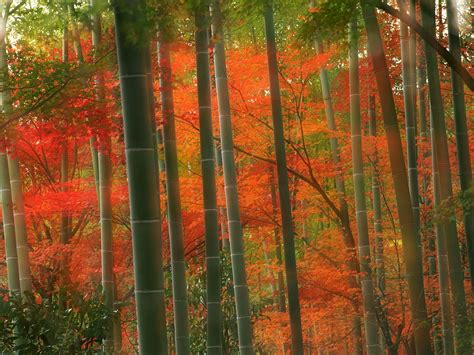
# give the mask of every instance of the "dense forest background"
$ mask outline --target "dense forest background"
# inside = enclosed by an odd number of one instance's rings
[[[0,245],[0,351],[7,353],[42,354],[66,353],[217,354],[471,354],[474,329],[474,205],[471,161],[474,156],[473,12],[465,0],[329,1],[267,0],[0,0],[0,180],[3,241]]]

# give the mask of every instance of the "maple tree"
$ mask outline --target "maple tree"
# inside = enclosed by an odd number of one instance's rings
[[[85,352],[162,354],[243,353],[468,354],[472,352],[474,240],[474,207],[471,160],[473,155],[472,24],[467,21],[468,9],[455,1],[414,0],[386,1],[189,0],[185,1],[99,0],[36,1],[0,0],[0,173],[2,233],[0,275],[0,350],[23,353]]]

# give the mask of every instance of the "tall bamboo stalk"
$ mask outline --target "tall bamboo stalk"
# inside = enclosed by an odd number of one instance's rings
[[[225,250],[228,252],[230,249],[230,245],[228,235],[227,220],[226,216],[227,214],[225,204],[218,206],[218,217],[220,228],[219,233],[220,242],[220,246],[221,250]],[[222,178],[223,172],[222,157],[221,152],[221,148],[217,145],[215,145],[215,154],[217,175]],[[222,198],[223,193],[225,198],[225,189],[223,185],[218,185],[218,199]]]
[[[172,80],[171,61],[169,44],[162,37],[158,43],[158,49],[161,93],[161,105],[163,120],[163,132],[166,181],[168,225],[170,243],[172,272],[173,295],[175,337],[175,345],[177,353],[184,354],[189,353],[189,332],[188,309],[186,277],[186,266],[184,256],[183,229],[182,222],[180,192],[177,152]]]
[[[14,151],[9,150],[7,156],[9,175],[13,213],[16,245],[18,262],[20,289],[22,293],[32,291],[32,286],[31,273],[29,261],[27,235],[22,187],[19,162]],[[11,90],[8,84],[9,80],[8,65],[6,42],[6,37],[9,6],[3,14],[0,24],[0,64],[1,110],[7,117],[12,111]]]
[[[156,189],[157,193],[156,197],[158,202],[158,214],[161,220],[160,180],[159,157],[159,146],[158,133],[156,125],[155,104],[151,54],[150,45],[148,44],[145,50],[146,69],[148,93],[148,101],[150,117],[150,123],[152,139],[152,143],[154,152],[154,164],[156,180]],[[160,332],[160,344],[157,350],[164,353],[168,352],[166,321],[166,306],[165,295],[160,293],[159,306],[159,326],[163,331]],[[164,289],[163,256],[163,246],[161,224],[158,230],[159,236],[157,239],[158,244],[157,246],[159,258],[158,263],[160,272],[156,275],[159,289]]]
[[[349,23],[349,72],[350,94],[350,108],[353,174],[355,206],[358,235],[359,262],[361,272],[360,283],[361,281],[364,310],[364,315],[365,333],[367,353],[376,355],[380,353],[377,330],[377,318],[375,308],[375,297],[372,279],[371,258],[371,252],[369,239],[367,214],[365,194],[362,149],[360,101],[359,81],[358,36],[357,20],[354,16]]]
[[[454,354],[454,343],[452,317],[451,300],[450,294],[449,279],[448,259],[446,247],[446,237],[445,230],[442,223],[435,221],[436,248],[437,258],[440,309],[441,313],[441,324],[444,354]],[[435,141],[435,133],[433,129],[433,124],[431,124],[432,168],[433,197],[435,207],[439,206],[440,200],[439,172],[437,156],[437,151]],[[431,122],[433,119],[433,115],[431,115]]]
[[[84,64],[84,56],[82,47],[81,43],[80,34],[77,22],[77,17],[74,6],[74,2],[69,2],[67,5],[67,10],[69,14],[71,22],[71,31],[74,51],[76,52],[77,63],[81,65]],[[97,198],[99,201],[100,187],[99,177],[98,168],[98,152],[97,139],[96,135],[92,135],[89,139],[89,143],[91,155],[93,172],[96,190]],[[102,6],[97,0],[90,0],[94,1],[94,5],[97,9]]]
[[[450,202],[448,201],[453,198],[448,146],[446,131],[444,112],[436,52],[425,42],[425,51],[428,79],[428,84],[430,101],[432,132],[437,158],[437,164],[439,172],[439,203],[436,208]],[[444,218],[438,223],[442,223],[448,258],[450,281],[453,300],[456,351],[461,354],[467,353],[471,353],[471,339],[468,329],[468,323],[467,310],[464,287],[464,277],[461,258],[458,241],[456,221],[452,219],[448,221]],[[420,2],[423,26],[434,36],[436,34],[435,19],[435,9],[434,0],[421,0]]]
[[[15,233],[13,209],[10,182],[10,178],[8,168],[8,162],[6,153],[0,151],[0,183],[2,207],[3,225],[5,244],[5,252],[7,268],[7,273],[8,287],[10,295],[20,295],[20,284],[17,251],[17,245]]]
[[[114,310],[115,289],[113,267],[113,231],[112,216],[111,193],[111,182],[112,176],[110,156],[110,139],[106,139],[106,142],[101,142],[98,154],[98,165],[100,197],[99,203],[101,231],[101,264],[102,278],[101,282],[105,299],[105,305],[110,310]],[[114,326],[120,327],[120,324],[116,324],[112,318],[107,326],[109,326],[104,341],[104,349],[105,353],[112,353],[114,350]]]
[[[402,65],[403,89],[405,116],[405,122],[407,149],[407,154],[408,176],[410,192],[414,218],[415,228],[419,230],[419,197],[417,165],[416,119],[416,94],[415,79],[413,71],[414,65],[412,54],[414,50],[412,40],[412,36],[413,30],[409,33],[407,25],[400,21],[400,38]],[[399,0],[400,7],[403,9],[406,7],[405,0]]]
[[[101,268],[102,278],[101,282],[105,300],[105,304],[108,309],[114,311],[115,293],[115,287],[113,267],[113,235],[112,212],[111,195],[112,173],[112,166],[110,158],[111,150],[112,149],[110,135],[101,139],[99,146],[97,166],[98,172],[98,192],[101,233]],[[91,6],[93,10],[92,17],[92,42],[95,53],[95,57],[97,58],[101,49],[101,11],[105,1],[97,0],[91,0]],[[113,339],[115,335],[121,334],[119,316],[115,316],[110,319],[105,339],[103,344],[105,353],[111,353],[114,351],[120,351],[119,345],[121,341]],[[105,86],[103,74],[99,72],[96,76],[95,83],[96,98],[99,105],[103,106],[105,98]]]
[[[349,278],[349,284],[351,288],[360,289],[360,285],[355,275],[360,272],[357,259],[355,242],[351,230],[348,206],[346,199],[346,192],[344,178],[339,169],[335,176],[335,185],[338,198],[338,202],[340,214],[340,220],[342,231],[344,244],[350,255],[347,265],[353,273]],[[328,74],[327,69],[323,66],[320,70],[320,80],[328,129],[333,132],[337,131]],[[352,320],[352,326],[353,332],[352,336],[356,354],[363,354],[362,332],[361,327],[360,307],[357,303],[355,307],[356,313]],[[338,167],[341,163],[338,138],[334,137],[330,137],[331,158],[334,165]],[[321,43],[316,40],[315,45],[318,54],[323,54],[323,49]]]
[[[464,210],[464,223],[471,284],[471,291],[474,296],[474,204],[472,203],[474,196],[471,190],[472,184],[472,174],[467,122],[464,89],[464,83],[458,74],[453,70],[451,70],[451,75],[454,115],[456,134],[456,139],[460,186],[464,199],[468,202]],[[446,0],[447,17],[448,27],[449,50],[458,61],[461,61],[461,48],[459,34],[459,26],[456,0]]]
[[[374,215],[373,219],[373,223],[375,235],[374,239],[375,245],[375,274],[376,286],[380,291],[382,295],[385,293],[386,286],[385,271],[384,248],[384,242],[382,222],[382,213],[380,187],[380,177],[378,169],[378,154],[376,145],[374,142],[374,152],[372,156],[372,174],[371,178],[372,190],[372,206]],[[368,112],[369,122],[369,135],[375,138],[377,135],[376,112],[375,105],[375,95],[370,95],[368,100],[369,104]],[[385,348],[385,340],[383,332],[379,332],[379,337],[380,345],[383,352]]]
[[[218,39],[215,44],[214,49],[215,76],[219,115],[221,142],[221,150],[227,211],[228,229],[230,244],[232,270],[237,318],[237,323],[240,354],[253,354],[252,328],[250,310],[250,305],[245,263],[243,233],[241,222],[235,161],[234,160],[234,149],[229,95],[228,88],[222,17],[219,0],[212,0],[212,29],[214,38]]]
[[[275,220],[274,227],[274,236],[275,254],[277,259],[277,263],[280,268],[277,275],[278,283],[278,310],[281,312],[286,312],[286,306],[285,287],[284,283],[282,266],[283,264],[282,256],[281,245],[280,229],[276,223],[277,219],[278,208],[277,203],[277,198],[275,186],[274,167],[270,165],[269,170],[270,174],[270,180],[269,178],[272,206],[272,215]]]
[[[372,179],[372,193],[374,217],[375,245],[375,259],[376,281],[377,286],[383,293],[386,287],[385,282],[384,244],[382,222],[382,214],[380,190],[379,181],[380,177],[378,171],[378,156],[376,147],[374,143],[373,168]],[[368,112],[369,120],[369,133],[371,137],[377,137],[376,113],[375,106],[375,95],[369,95],[369,108]]]
[[[61,158],[60,163],[60,173],[61,191],[65,193],[68,192],[67,182],[69,181],[69,174],[68,176],[69,168],[68,142],[66,137],[62,146]],[[68,244],[70,235],[69,231],[70,229],[69,214],[66,210],[61,212],[60,238],[61,244]],[[62,59],[63,63],[68,63],[69,59],[69,43],[67,26],[65,26],[63,30],[62,47]],[[64,258],[62,268],[63,276],[67,279],[67,271],[66,258]]]
[[[288,301],[288,305],[290,320],[292,348],[292,352],[296,354],[303,354],[303,342],[300,309],[299,296],[294,239],[294,235],[292,214],[287,171],[287,167],[282,116],[281,98],[278,74],[277,51],[276,46],[272,2],[266,2],[265,7],[264,14],[268,64],[272,110],[273,128],[275,147],[275,154],[277,166],[277,174],[279,191],[283,238]]]
[[[15,156],[15,152],[9,151],[8,154],[8,162],[13,208],[14,219],[17,250],[19,272],[20,288],[22,293],[28,292],[31,293],[32,289],[32,280],[28,253],[29,253],[25,215],[24,203],[22,187],[22,182],[20,172],[19,159]]]
[[[390,79],[375,9],[368,0],[360,0],[368,41],[368,50],[371,57],[380,97],[386,135],[388,143],[389,155],[393,182],[395,190],[403,245],[406,273],[408,284],[410,302],[414,326],[416,350],[418,354],[432,354],[430,335],[430,328],[428,319],[423,280],[423,269],[421,251],[421,241],[413,217],[407,172],[404,160],[400,133]]]
[[[196,29],[195,36],[199,115],[201,160],[204,208],[206,251],[207,299],[207,353],[212,354],[222,354],[222,324],[220,286],[219,229],[218,221],[217,198],[215,171],[215,153],[213,137],[211,95],[211,87],[209,63],[209,47],[208,28],[209,24],[208,5],[206,1],[195,9],[195,23]]]
[[[154,354],[160,347],[161,333],[167,330],[161,328],[160,317],[160,302],[163,298],[164,289],[160,288],[158,275],[161,271],[159,248],[160,229],[161,223],[158,207],[155,164],[155,152],[153,144],[154,137],[151,132],[146,60],[148,40],[142,31],[137,31],[133,42],[128,35],[131,27],[139,25],[137,19],[143,18],[144,10],[140,1],[132,0],[125,3],[119,2],[114,5],[117,48],[124,124],[125,144],[129,191],[135,283],[135,296],[137,313],[139,352],[143,354]]]

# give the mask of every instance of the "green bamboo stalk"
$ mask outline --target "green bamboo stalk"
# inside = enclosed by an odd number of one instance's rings
[[[277,54],[273,13],[273,9],[270,2],[266,2],[264,12],[266,42],[267,46],[267,53],[272,109],[273,128],[275,147],[275,154],[277,165],[277,174],[280,202],[280,210],[282,225],[285,266],[287,286],[288,305],[290,320],[292,351],[295,354],[304,354],[300,309],[299,296],[294,239],[294,230],[288,181],[287,168],[282,116],[281,98],[278,75],[278,71]]]
[[[77,63],[80,65],[84,64],[84,56],[80,38],[80,34],[79,29],[77,23],[77,18],[74,6],[74,2],[68,2],[67,5],[67,9],[71,22],[71,31],[74,50],[76,54],[77,59]],[[96,190],[97,199],[100,200],[100,181],[98,170],[99,169],[98,164],[98,150],[97,137],[93,134],[89,139],[89,144],[91,155],[93,172]],[[91,3],[94,2],[94,6],[98,8],[102,6],[97,0],[91,0]]]
[[[405,112],[405,122],[407,149],[408,178],[415,226],[418,232],[420,215],[417,164],[416,120],[416,102],[415,79],[413,71],[414,65],[412,54],[414,52],[412,40],[414,30],[409,33],[407,25],[400,21],[400,38],[402,65],[403,91]],[[405,4],[405,0],[398,0],[400,7],[404,12]]]
[[[150,116],[150,124],[152,137],[152,141],[154,153],[154,165],[156,177],[156,183],[158,207],[158,214],[161,220],[160,187],[159,151],[158,143],[159,144],[157,127],[156,126],[155,103],[153,84],[152,61],[150,46],[147,44],[146,53],[146,69],[148,93],[149,100],[148,100]],[[168,353],[166,321],[166,308],[165,293],[159,295],[159,308],[160,344],[157,350],[161,353]],[[159,272],[156,276],[158,280],[158,288],[164,290],[163,255],[163,243],[162,239],[161,222],[158,231],[159,235],[157,247],[157,252],[159,256],[158,265],[159,263]]]
[[[206,252],[207,286],[207,350],[209,354],[222,354],[222,321],[220,301],[220,270],[218,220],[217,199],[215,173],[215,161],[212,122],[211,88],[209,64],[208,13],[208,6],[205,2],[195,9],[195,22],[196,30],[195,34],[198,95],[202,177],[204,205]]]
[[[9,174],[12,203],[16,245],[18,262],[20,289],[22,293],[28,292],[32,292],[32,286],[31,273],[29,261],[26,223],[25,218],[21,176],[20,171],[19,162],[14,152],[10,150],[7,154],[7,158]],[[2,111],[6,116],[12,112],[11,91],[8,84],[9,80],[6,45],[6,38],[5,36],[8,18],[8,14],[5,18],[2,18],[4,28],[3,33],[0,39],[0,62],[1,84],[1,101]]]
[[[380,190],[379,181],[380,177],[377,170],[378,164],[378,156],[376,148],[373,157],[372,188],[374,219],[375,243],[375,257],[376,279],[377,287],[384,293],[386,286],[385,280],[384,245],[382,223],[382,214]],[[369,120],[369,133],[371,137],[377,137],[376,113],[375,108],[375,95],[369,95],[369,108],[368,112]]]
[[[335,184],[338,197],[338,202],[340,214],[340,219],[342,230],[344,244],[351,256],[347,263],[349,267],[354,274],[349,277],[349,284],[351,288],[360,289],[360,285],[355,275],[359,274],[360,271],[357,259],[355,242],[352,234],[348,207],[346,199],[346,192],[344,178],[339,170],[335,177]],[[328,74],[326,69],[323,66],[320,70],[320,80],[328,129],[333,132],[337,131]],[[352,320],[352,325],[353,332],[352,336],[356,354],[363,354],[363,349],[360,313],[359,305],[356,305],[356,314]],[[341,163],[338,139],[335,137],[330,137],[331,158],[334,165],[338,167]],[[316,40],[315,44],[318,54],[323,54],[323,49],[321,43]]]
[[[426,115],[426,70],[424,56],[420,54],[419,59],[419,63],[417,69],[417,89],[418,109],[418,113],[420,125],[420,139],[423,143],[427,144],[429,141],[428,125]],[[429,237],[428,242],[428,271],[429,275],[434,276],[436,273],[436,255],[435,257],[436,249],[434,237]],[[423,175],[422,186],[423,192],[425,195],[428,191],[429,185],[429,178],[427,174]],[[428,151],[423,152],[425,158],[430,157],[430,152]],[[423,202],[425,205],[429,205],[429,199],[425,197]]]
[[[424,56],[420,54],[417,70],[417,87],[418,109],[418,113],[420,125],[420,137],[421,141],[427,144],[429,139],[427,119],[426,116],[426,72]],[[428,274],[431,279],[436,278],[438,260],[436,244],[438,240],[435,229],[435,236],[429,234],[427,238],[428,270]],[[439,320],[436,315],[432,317],[433,333],[434,353],[437,354],[441,353],[442,349],[442,337],[439,336]],[[429,184],[429,178],[427,174],[423,175],[422,187],[424,195],[428,192]],[[432,289],[430,298],[434,301],[438,299],[436,295],[438,290]],[[423,204],[430,205],[430,201],[426,196],[423,201]],[[425,158],[429,157],[430,155],[429,151],[424,151],[423,153]],[[441,230],[438,230],[438,237],[441,238]],[[445,258],[442,265],[447,267]],[[449,302],[447,307],[450,307]]]
[[[222,18],[219,0],[212,0],[212,14],[213,20],[212,25],[213,37],[219,39],[215,44],[214,49],[215,77],[218,103],[221,143],[221,151],[223,167],[229,237],[236,309],[239,344],[240,354],[253,354],[252,329],[250,311],[250,305],[245,263],[243,233],[241,222],[235,161],[232,128],[225,56],[224,37]]]
[[[414,110],[414,114],[415,120],[413,125],[415,128],[415,139],[417,135],[417,123],[416,118],[417,112],[416,108],[417,98],[417,92],[416,88],[417,80],[416,61],[417,57],[417,51],[416,32],[410,28],[408,37],[409,51],[409,69],[410,85],[411,101],[413,102]],[[408,0],[409,6],[409,14],[413,21],[416,21],[416,14],[417,16],[416,7],[416,0]],[[418,208],[419,206],[420,199],[418,195]],[[420,210],[417,214],[419,215]],[[418,182],[418,175],[417,180]]]
[[[110,139],[106,139],[106,142],[102,142],[98,154],[99,189],[100,189],[99,201],[101,232],[101,253],[102,287],[105,299],[105,304],[108,309],[114,310],[114,296],[115,298],[113,267],[113,232],[112,217],[111,194],[111,181],[112,177],[110,155],[109,157]],[[114,330],[115,322],[111,318],[104,342],[104,352],[108,354],[114,352]]]
[[[5,254],[7,269],[7,278],[9,294],[12,297],[18,297],[21,293],[20,275],[17,249],[17,244],[15,232],[15,228],[11,187],[8,165],[8,158],[6,152],[0,152],[0,187],[2,208],[3,226],[3,231],[5,242]],[[20,336],[18,327],[15,326],[12,333],[16,336],[15,345],[19,347],[25,340]],[[2,79],[2,107],[5,102],[4,89],[4,83]],[[6,63],[0,56],[0,63]]]
[[[430,327],[428,319],[423,280],[423,269],[421,251],[421,242],[420,237],[416,230],[413,215],[406,167],[404,160],[400,133],[390,79],[375,9],[368,0],[360,0],[368,39],[368,50],[371,57],[380,97],[385,129],[388,145],[392,177],[395,190],[402,238],[406,272],[412,316],[414,324],[416,351],[420,354],[432,354],[430,335]]]
[[[8,154],[8,162],[13,208],[14,219],[18,260],[20,287],[22,294],[32,292],[32,282],[29,258],[29,250],[25,217],[24,200],[23,198],[22,183],[18,158],[15,156],[15,152],[10,151]]]
[[[226,216],[227,214],[225,206],[218,206],[218,212],[220,228],[220,246],[222,250],[230,251],[230,246],[228,234],[227,221]],[[215,153],[217,172],[217,176],[222,176],[223,172],[222,156],[220,147],[215,144]],[[225,188],[221,185],[219,188],[219,196],[223,196],[221,195],[223,192],[225,197]]]
[[[61,192],[67,192],[68,190],[66,185],[69,179],[68,173],[69,167],[68,148],[68,143],[66,137],[62,148],[60,164],[60,172]],[[67,244],[69,241],[70,232],[69,234],[69,214],[65,211],[61,211],[60,234],[60,240],[62,244]],[[63,63],[67,63],[69,59],[69,46],[67,26],[65,26],[63,30],[62,47],[62,59]],[[63,276],[67,278],[66,269],[67,265],[66,258],[63,258],[61,269],[64,274]]]
[[[184,256],[183,234],[180,193],[176,137],[173,96],[171,61],[169,44],[162,38],[158,43],[158,49],[160,76],[161,98],[161,105],[163,120],[164,154],[165,160],[168,218],[168,225],[171,254],[174,311],[175,342],[176,352],[179,354],[185,354],[189,353],[189,332],[188,309],[186,277],[186,266]]]
[[[13,208],[9,174],[7,154],[4,152],[0,152],[0,184],[2,204],[3,227],[5,243],[5,252],[7,268],[7,276],[9,292],[10,296],[19,295],[21,290],[20,287],[19,270],[17,252],[17,246],[14,223]]]
[[[283,261],[281,247],[281,242],[280,231],[276,222],[274,225],[274,236],[275,252],[277,260],[277,264],[280,268],[277,275],[278,283],[278,310],[281,312],[286,312],[286,305],[285,288],[282,269]],[[270,177],[270,189],[272,205],[272,215],[275,221],[277,221],[278,206],[277,205],[277,198],[275,186],[274,168],[271,166],[269,167]]]
[[[99,144],[97,167],[98,183],[98,192],[101,233],[101,268],[102,278],[101,282],[105,300],[105,305],[110,311],[114,311],[115,293],[115,285],[113,267],[113,233],[112,212],[111,195],[112,173],[112,164],[110,158],[112,146],[110,135],[102,139]],[[107,355],[115,351],[120,352],[120,348],[121,340],[116,340],[115,335],[121,335],[120,315],[118,312],[117,316],[113,316],[110,320],[103,344],[103,350]],[[91,0],[91,6],[93,10],[92,17],[92,42],[96,58],[101,49],[101,11],[105,1],[99,0]],[[99,105],[103,105],[105,98],[104,76],[99,72],[95,79],[96,98]]]
[[[453,94],[453,102],[458,163],[461,192],[464,194],[463,198],[468,202],[464,210],[464,224],[469,265],[471,292],[474,296],[474,204],[472,203],[474,196],[471,190],[472,184],[472,174],[467,122],[464,89],[464,83],[458,74],[453,70],[451,70],[451,78]],[[456,0],[446,0],[449,46],[449,50],[458,61],[461,61],[461,48],[459,34],[459,27]]]
[[[352,152],[353,174],[355,206],[358,235],[358,241],[359,259],[361,274],[360,279],[362,290],[364,313],[366,346],[368,354],[379,354],[380,350],[377,331],[377,318],[375,308],[375,297],[372,279],[371,258],[371,253],[368,230],[368,225],[365,194],[362,149],[361,121],[360,104],[359,79],[358,40],[358,28],[356,16],[353,16],[349,24],[349,71],[350,93],[350,107]]]
[[[160,173],[165,171],[164,149],[163,134],[163,130],[161,126],[156,132],[156,138],[158,150],[158,169]]]
[[[435,221],[436,248],[437,256],[439,295],[441,315],[441,322],[443,345],[443,354],[454,354],[454,343],[452,317],[451,300],[449,286],[449,278],[448,259],[446,247],[446,239],[445,230],[442,223]],[[432,175],[433,191],[434,205],[439,207],[440,201],[439,168],[438,169],[437,151],[435,141],[435,133],[433,129],[433,124],[431,124],[432,167]],[[431,120],[433,120],[433,115],[431,115]]]
[[[65,193],[69,190],[66,185],[69,179],[68,172],[69,168],[68,153],[68,147],[67,142],[63,146],[61,157],[60,170],[61,191]],[[69,225],[69,213],[66,211],[62,211],[61,216],[60,239],[62,244],[68,244],[70,235]]]
[[[382,213],[380,187],[380,178],[378,170],[378,155],[376,145],[374,145],[374,153],[372,157],[372,174],[371,178],[372,188],[372,205],[374,214],[373,221],[375,236],[374,240],[375,244],[375,263],[376,285],[383,295],[385,293],[386,285],[385,272],[384,249],[384,243],[382,221]],[[369,106],[368,110],[369,124],[369,135],[373,137],[377,136],[376,114],[375,105],[375,95],[369,95]],[[379,332],[379,340],[382,351],[385,351],[385,341],[383,333]]]
[[[418,114],[420,126],[420,138],[423,143],[428,143],[428,130],[426,108],[426,70],[424,58],[421,54],[419,58],[419,63],[417,69],[417,90],[418,110]],[[423,192],[426,193],[428,189],[429,181],[428,177],[429,176],[425,175],[422,182]],[[425,152],[425,157],[429,156],[429,152]],[[423,203],[427,203],[424,200]]]
[[[437,207],[446,203],[453,197],[448,145],[446,130],[444,112],[436,52],[425,41],[425,53],[427,69],[431,114],[432,134],[436,151],[439,174],[439,204]],[[451,288],[453,300],[455,335],[455,343],[456,351],[461,354],[467,353],[471,353],[471,338],[469,334],[467,310],[464,287],[464,277],[461,258],[458,241],[456,221],[452,219],[448,221],[444,218],[440,222],[444,231],[448,260]],[[433,0],[421,0],[420,3],[422,18],[422,24],[433,36],[436,34],[435,21],[435,8]]]
[[[158,193],[156,183],[155,159],[156,151],[154,150],[150,119],[149,99],[146,60],[148,41],[143,31],[135,31],[137,35],[132,42],[128,34],[131,27],[139,25],[137,20],[144,17],[142,2],[135,0],[115,3],[114,7],[116,35],[124,126],[125,144],[129,191],[135,283],[135,295],[137,314],[139,353],[144,354],[155,354],[160,347],[161,332],[165,331],[161,326],[160,320],[162,316],[160,306],[164,291],[159,284],[158,274],[162,271],[160,263],[161,259],[159,252],[161,223],[157,197]]]
[[[73,46],[77,57],[77,61],[80,65],[84,63],[84,57],[82,48],[80,40],[80,35],[76,20],[76,15],[74,7],[74,2],[70,0],[67,4],[67,10],[69,14],[70,18],[71,26],[71,31],[73,42]]]

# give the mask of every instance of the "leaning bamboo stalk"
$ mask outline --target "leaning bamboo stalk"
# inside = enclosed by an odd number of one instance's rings
[[[431,115],[431,130],[437,157],[436,162],[439,174],[439,204],[435,207],[446,206],[453,197],[448,145],[445,122],[443,101],[442,100],[438,63],[436,52],[425,41],[425,55],[427,68]],[[461,354],[471,353],[471,339],[468,329],[468,322],[467,309],[464,286],[464,277],[460,252],[459,248],[456,221],[443,219],[438,222],[442,225],[448,258],[449,272],[454,314],[455,342],[456,351]],[[434,0],[421,0],[420,4],[423,26],[434,36],[436,32],[434,13]]]
[[[402,145],[395,104],[392,91],[390,78],[375,9],[368,0],[360,0],[368,41],[368,50],[371,57],[380,97],[386,135],[388,143],[389,156],[392,173],[392,177],[395,190],[403,245],[406,273],[408,284],[410,303],[414,325],[416,352],[422,354],[432,354],[430,332],[423,280],[423,269],[421,251],[421,242],[419,234],[415,227],[412,209],[407,172],[404,160]]]

